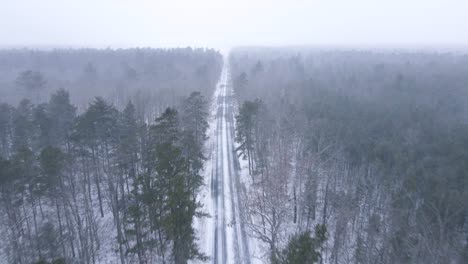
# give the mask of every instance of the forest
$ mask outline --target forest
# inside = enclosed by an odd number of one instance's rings
[[[468,0],[334,0],[326,1],[304,0],[283,1],[261,0],[0,0],[0,264],[468,264]]]
[[[468,263],[468,54],[459,52],[369,49],[346,49],[307,47],[237,47],[225,53],[212,49],[190,48],[158,49],[146,48],[124,49],[58,49],[46,50],[20,49],[0,50],[0,235],[0,263],[27,264],[96,264],[100,263],[139,264],[225,264],[319,264]]]
[[[0,228],[2,236],[0,243],[0,263],[186,263],[188,259],[207,259],[198,249],[196,243],[198,239],[192,226],[193,218],[204,216],[196,195],[202,183],[200,172],[205,159],[203,147],[207,138],[208,98],[213,91],[221,69],[222,57],[216,50],[189,49],[73,50],[38,51],[34,50],[4,50],[0,52]]]
[[[270,263],[468,263],[468,57],[464,53],[425,52],[389,50],[345,50],[310,48],[246,48],[234,48],[230,57],[234,90],[239,106],[236,122],[236,140],[240,157],[247,163],[250,187],[244,201],[249,216],[246,221],[252,234],[267,246]],[[326,228],[326,236],[317,236],[324,244],[317,249],[320,258],[284,261],[284,252],[293,249],[313,248],[294,234],[312,233],[317,228]]]
[[[118,49],[58,49],[47,50],[39,49],[0,49],[0,95],[1,101],[16,105],[24,98],[29,99],[32,103],[37,104],[47,101],[51,93],[61,88],[66,89],[70,94],[71,102],[76,105],[78,110],[83,111],[94,97],[99,96],[104,98],[121,110],[130,99],[134,103],[138,115],[153,120],[164,108],[178,104],[181,99],[195,90],[210,96],[218,79],[222,58],[218,52],[212,49],[192,48],[183,48],[164,49],[144,48]]]

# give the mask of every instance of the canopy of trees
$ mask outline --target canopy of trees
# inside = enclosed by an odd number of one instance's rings
[[[328,238],[320,252],[326,263],[467,263],[468,215],[468,74],[468,59],[467,55],[444,53],[338,51],[303,49],[266,49],[236,49],[230,59],[234,88],[240,103],[237,130],[239,148],[249,161],[254,186],[247,202],[253,221],[249,226],[260,239],[270,245],[270,251],[276,254],[282,247],[288,252],[287,240],[293,226],[293,233],[309,232],[318,224],[327,226]],[[294,244],[302,238],[295,237],[289,242]]]

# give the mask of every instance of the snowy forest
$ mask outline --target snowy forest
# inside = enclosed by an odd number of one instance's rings
[[[133,50],[56,50],[52,51],[10,50],[0,52],[0,86],[1,90],[0,121],[0,230],[2,237],[0,244],[0,263],[153,263],[181,263],[191,258],[207,258],[196,249],[192,219],[201,213],[195,194],[202,183],[200,173],[204,159],[202,148],[206,138],[208,102],[207,98],[213,91],[221,69],[221,55],[214,50],[194,49],[137,49]]]
[[[202,264],[319,264],[468,263],[468,55],[456,52],[354,49],[238,47],[223,53],[214,49],[175,48],[171,49],[0,49],[0,235],[0,264],[133,264]]]
[[[238,114],[236,139],[241,157],[247,160],[251,186],[244,202],[250,215],[247,221],[252,234],[267,245],[271,263],[316,263],[312,262],[284,262],[279,253],[292,235],[313,231],[315,227],[327,228],[326,242],[319,249],[321,256],[320,263],[468,263],[468,56],[463,54],[434,52],[327,50],[314,49],[239,48],[233,50],[230,58],[235,95],[240,103]]]
[[[2,0],[0,4],[0,264],[468,264],[468,0],[331,0],[325,1],[303,0],[284,1],[256,0]]]

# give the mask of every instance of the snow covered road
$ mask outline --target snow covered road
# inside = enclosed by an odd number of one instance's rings
[[[239,182],[238,173],[236,163],[237,158],[234,151],[234,100],[230,79],[229,67],[226,58],[219,82],[215,92],[212,112],[213,116],[210,126],[212,132],[210,135],[212,142],[210,185],[210,198],[206,197],[205,202],[205,208],[209,211],[211,218],[201,231],[200,238],[204,241],[206,253],[210,255],[210,261],[214,264],[236,263],[243,264],[251,264],[250,258],[248,242],[243,223],[243,213],[239,201],[239,194],[238,190]]]

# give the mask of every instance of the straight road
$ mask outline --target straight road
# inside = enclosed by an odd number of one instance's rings
[[[211,187],[212,211],[214,211],[209,213],[213,216],[213,242],[211,260],[213,264],[250,264],[250,257],[247,239],[243,223],[243,211],[239,201],[240,192],[238,192],[240,183],[238,174],[237,157],[234,150],[234,106],[235,101],[230,83],[231,81],[227,59],[225,58],[220,80],[216,88],[214,100],[216,100],[216,118],[212,123],[216,125],[214,133],[214,145],[212,158],[213,170],[211,174]]]

